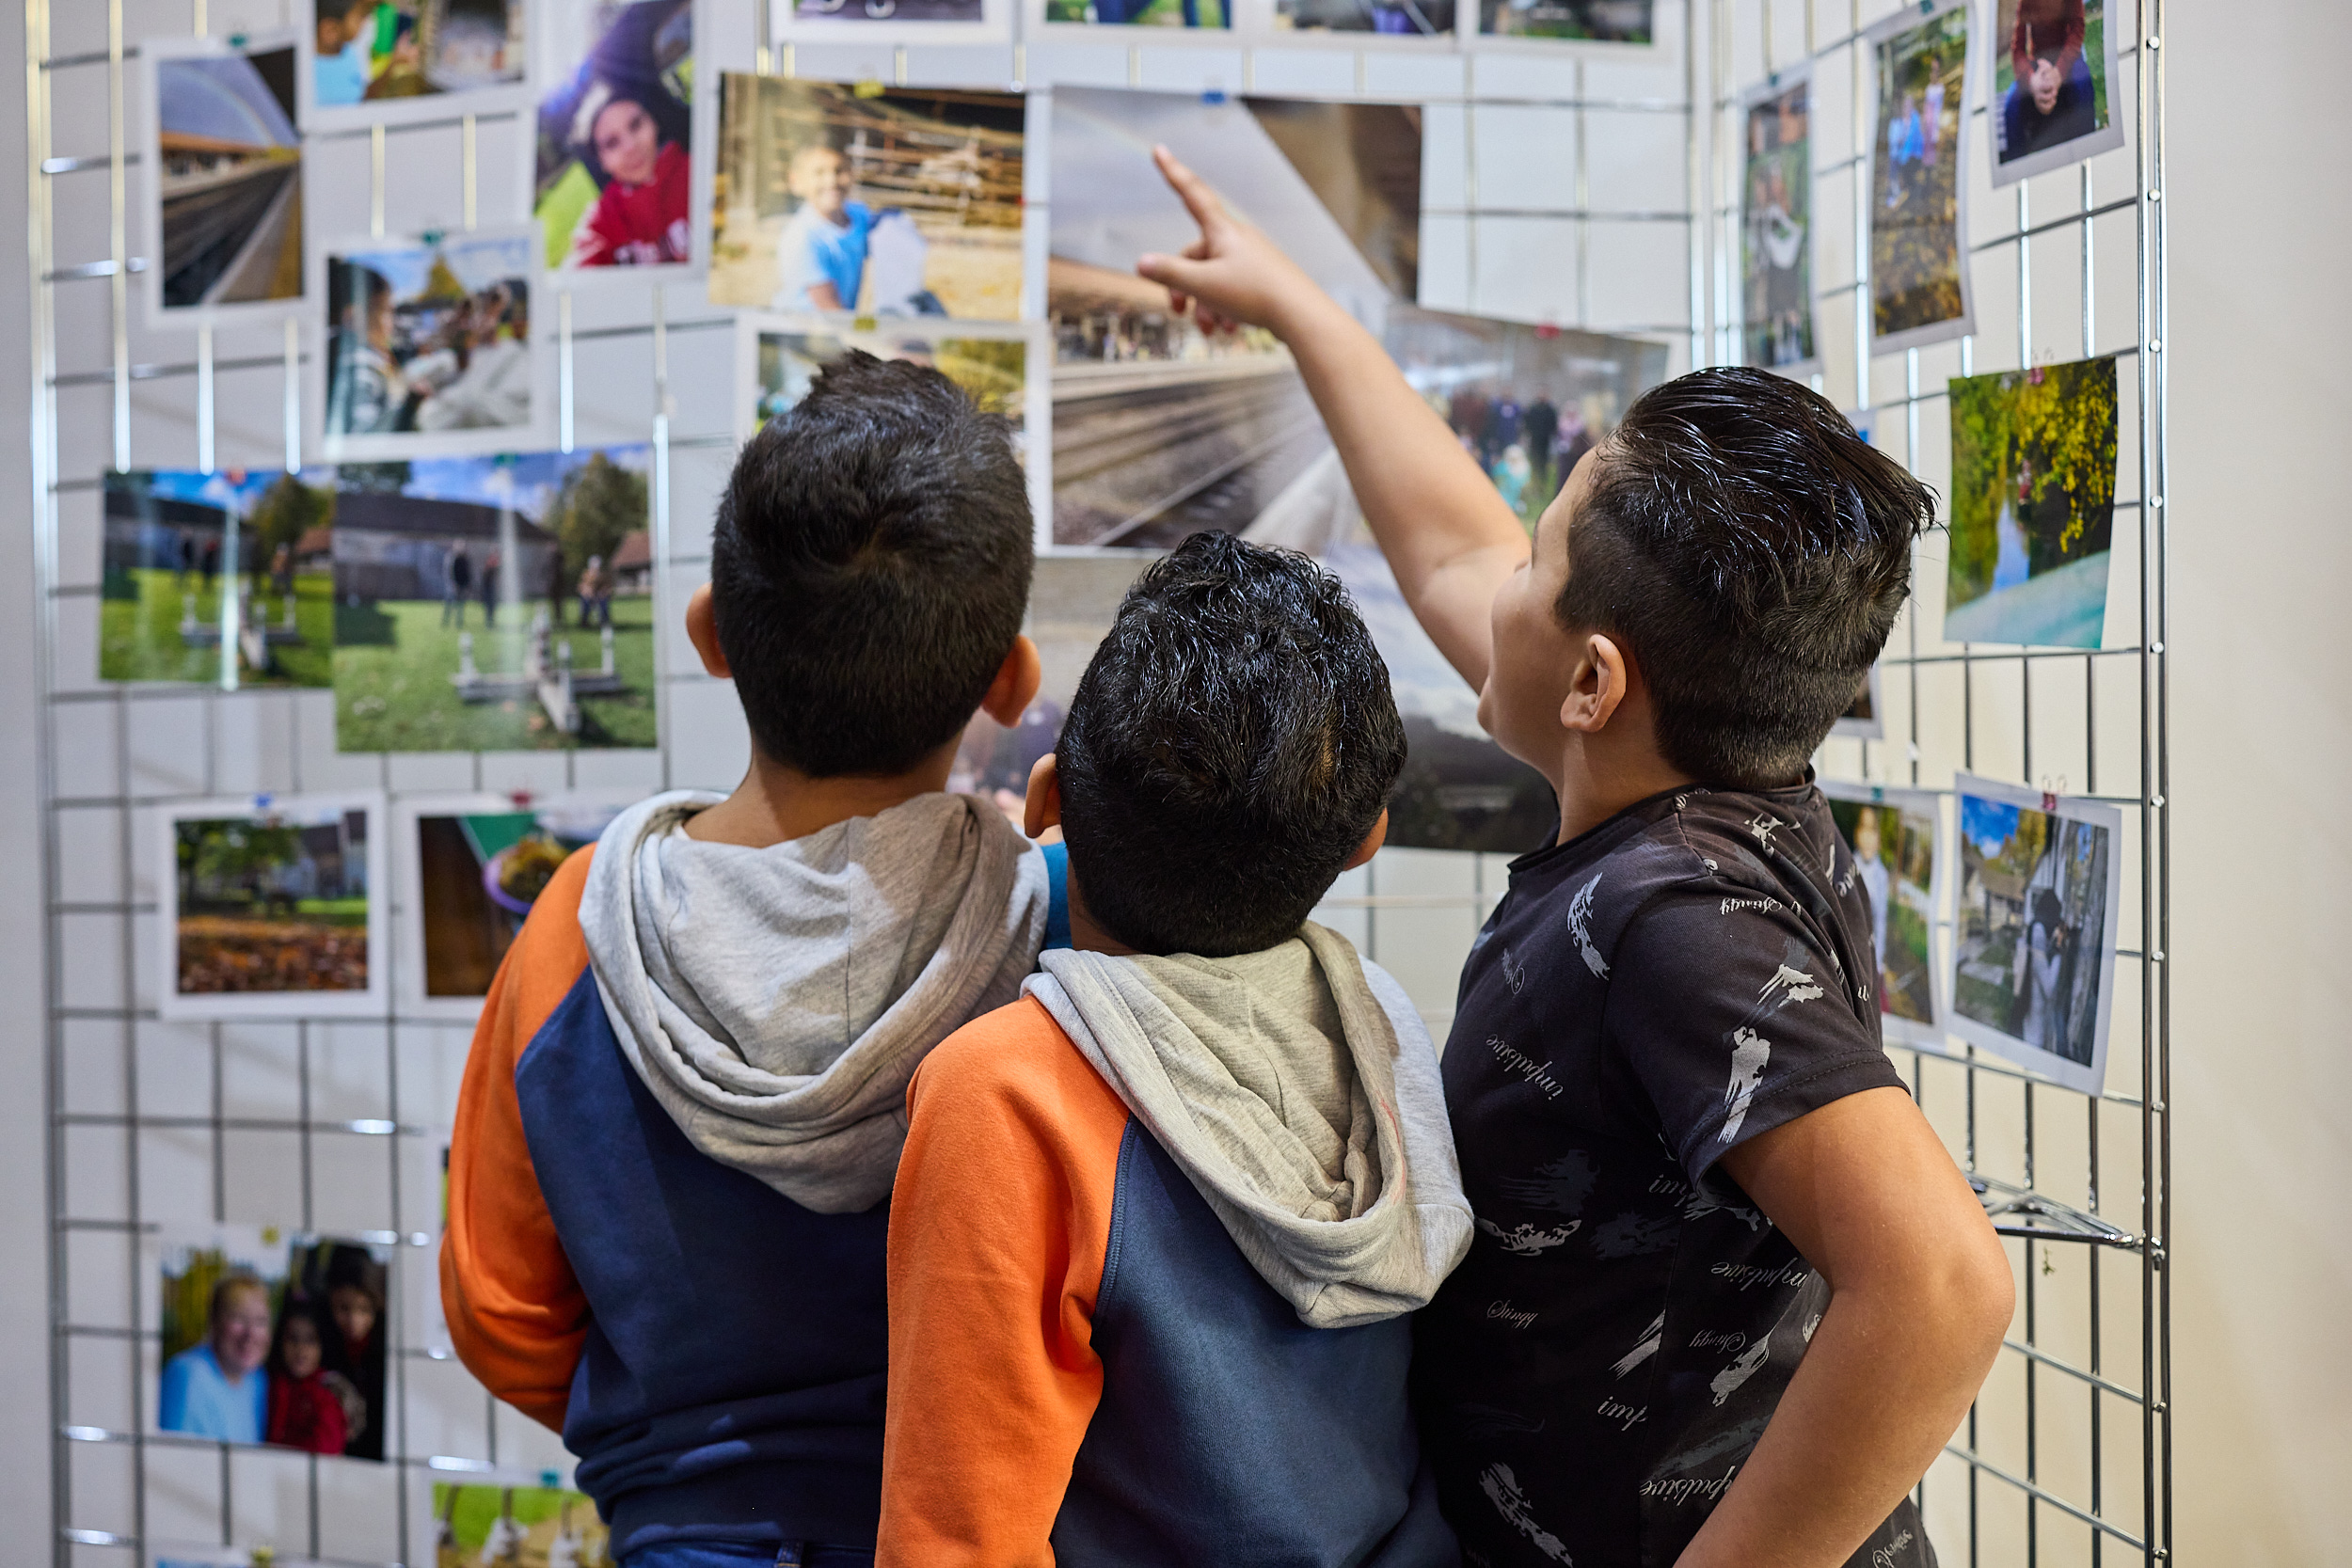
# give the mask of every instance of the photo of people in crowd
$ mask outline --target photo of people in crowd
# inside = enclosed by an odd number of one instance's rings
[[[1747,366],[1792,372],[1815,360],[1810,230],[1809,81],[1802,77],[1773,88],[1745,110],[1744,197],[1741,247],[1743,361]]]
[[[106,680],[190,682],[215,686],[280,685],[323,687],[332,684],[331,471],[233,468],[204,472],[187,469],[109,471],[103,475],[99,673]]]
[[[2120,893],[2122,815],[2113,807],[1963,775],[1956,782],[1960,879],[1950,990],[1952,1030],[1972,1043],[2048,1075],[2083,1093],[2099,1093],[2104,1086]]]
[[[239,1445],[268,1445],[313,1453],[381,1461],[385,1455],[388,1325],[384,1317],[390,1248],[331,1237],[295,1237],[290,1243],[273,1228],[219,1227],[159,1236],[160,1369],[155,1411],[160,1431]]]
[[[270,798],[237,808],[216,803],[170,808],[166,816],[164,843],[168,854],[162,934],[169,981],[157,1006],[165,1018],[363,1011],[383,1006],[377,800],[374,797]]]
[[[516,1485],[493,1480],[463,1483],[435,1482],[431,1490],[435,1568],[605,1568],[612,1560],[608,1529],[591,1498],[576,1491],[542,1485]]]
[[[1994,0],[1994,27],[1990,37],[1992,127],[1994,148],[1990,182],[1996,188],[2124,146],[2124,131],[2115,116],[2109,90],[2118,71],[2119,43],[2107,26],[2106,0]]]
[[[1481,31],[1488,36],[1605,41],[1645,44],[1652,42],[1654,0],[1481,0]]]
[[[2100,358],[1950,380],[1951,467],[1947,578],[1943,635],[1946,641],[2098,648],[2104,640],[2119,457],[2119,384],[2115,358]]]
[[[656,742],[651,547],[651,447],[638,445],[340,466],[334,545],[336,742],[341,751],[555,750],[652,747]]]
[[[1936,991],[1935,935],[1941,906],[1941,803],[1934,794],[1824,779],[1820,784],[1852,859],[1857,879],[1869,898],[1877,974],[1874,988],[1885,1041],[1941,1053],[1947,1049]]]
[[[475,443],[508,448],[529,443],[536,406],[530,307],[532,230],[522,229],[450,235],[411,243],[373,242],[331,251],[327,255],[324,437],[329,458],[388,455],[421,446],[440,451]]]
[[[542,89],[537,110],[532,212],[548,269],[570,273],[610,268],[689,265],[692,260],[693,0],[543,0]]]
[[[1021,318],[1025,100],[1020,94],[926,89],[866,91],[846,85],[731,73],[722,80],[719,172],[714,182],[710,300],[785,312],[946,317],[1009,322]]]
[[[518,86],[526,76],[526,0],[311,0],[314,31],[313,105],[327,112],[439,98],[453,93]]]
[[[167,317],[177,311],[192,322],[222,308],[272,305],[300,299],[305,292],[302,140],[297,126],[297,49],[294,40],[246,40],[225,46],[206,39],[151,40],[142,47],[142,68],[150,71],[155,144],[143,155],[155,205],[150,233],[160,236],[160,265],[151,261],[145,272],[150,309]]]
[[[1923,20],[1911,10],[1871,28],[1877,107],[1868,219],[1873,349],[1883,353],[1963,336],[1971,327],[1963,218],[1963,145],[1969,22],[1965,0],[1938,0],[1937,8]]]
[[[1609,434],[1636,396],[1664,378],[1666,349],[1661,344],[1575,330],[1502,322],[1396,306],[1389,313],[1383,340],[1407,380],[1441,416],[1530,531],[1581,458]]]

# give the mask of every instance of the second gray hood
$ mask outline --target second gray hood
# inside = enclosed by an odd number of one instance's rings
[[[1189,1178],[1249,1262],[1311,1327],[1339,1327],[1381,1321],[1422,1307],[1469,1249],[1473,1217],[1463,1192],[1433,1043],[1400,986],[1335,933],[1309,923],[1295,939],[1261,953],[1217,959],[1051,950],[1025,987]]]
[[[934,793],[786,842],[759,848],[691,840],[681,830],[686,819],[720,797],[684,790],[652,798],[618,816],[600,838],[582,894],[580,920],[606,1012],[636,1073],[698,1150],[818,1212],[862,1212],[889,1195],[905,1134],[905,1088],[924,1054],[968,1020],[1015,999],[1042,939],[1049,897],[1043,858],[997,811],[972,798]]]

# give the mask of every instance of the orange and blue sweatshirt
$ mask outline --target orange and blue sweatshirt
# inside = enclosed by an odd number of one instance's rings
[[[884,1278],[887,1196],[903,1135],[903,1089],[923,1053],[961,1022],[1013,996],[1046,931],[1045,861],[985,804],[935,795],[767,849],[699,843],[683,835],[683,821],[716,798],[679,793],[638,805],[563,866],[536,905],[494,981],[467,1066],[452,1147],[441,1288],[457,1354],[495,1394],[564,1434],[583,1489],[611,1526],[613,1555],[675,1541],[870,1545],[879,1515],[887,1342]]]
[[[965,1026],[928,1056],[909,1089],[910,1128],[892,1202],[889,1240],[891,1378],[879,1561],[885,1568],[1140,1568],[1204,1562],[1447,1568],[1460,1560],[1408,1411],[1409,1316],[1468,1249],[1470,1228],[1429,1038],[1397,985],[1332,933],[1311,926],[1277,949],[1219,960],[1047,951],[1024,1000]]]

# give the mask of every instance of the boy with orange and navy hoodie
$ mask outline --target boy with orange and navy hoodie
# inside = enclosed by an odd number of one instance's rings
[[[1046,933],[1050,881],[1043,856],[986,802],[942,793],[961,732],[977,708],[1013,725],[1040,683],[1037,650],[1020,632],[1032,570],[1031,515],[1007,430],[934,372],[853,354],[825,368],[802,404],[769,424],[741,453],[715,520],[711,581],[688,605],[688,631],[711,674],[733,677],[754,743],[752,768],[731,796],[669,792],[633,807],[556,874],[494,981],[468,1064],[453,1136],[442,1287],[453,1344],[491,1391],[563,1433],[625,1568],[870,1562],[879,1511],[885,1370],[884,1242],[909,1079],[927,1051],[967,1020],[1014,999]]]
[[[1406,744],[1382,662],[1341,584],[1307,558],[1200,534],[1140,577],[1078,688],[1057,745],[1030,778],[1028,830],[1066,832],[1071,948],[1046,953],[1023,999],[961,1029],[930,1056],[914,1080],[888,1242],[892,1365],[879,1562],[895,1565],[1152,1565],[1237,1561],[1433,1568],[1460,1561],[1408,1411],[1409,1320],[1467,1250],[1470,1233],[1431,1039],[1395,982],[1307,916],[1339,873],[1376,852]]]

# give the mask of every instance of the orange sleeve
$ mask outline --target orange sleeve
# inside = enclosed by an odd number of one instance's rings
[[[587,953],[578,922],[578,906],[593,847],[569,856],[541,896],[494,977],[467,1061],[451,1144],[447,1221],[440,1256],[442,1299],[450,1336],[460,1360],[496,1396],[560,1433],[589,1312],[537,1182],[514,1082],[521,1053],[587,968]]]
[[[1090,1345],[1091,1317],[1103,1275],[1126,1109],[1035,1000],[1025,999],[968,1024],[928,1055],[909,1088],[910,1128],[894,1191],[888,1242],[889,1386],[878,1564],[892,1568],[1026,1568],[1053,1563],[1050,1534],[1102,1390],[1103,1369]]]

